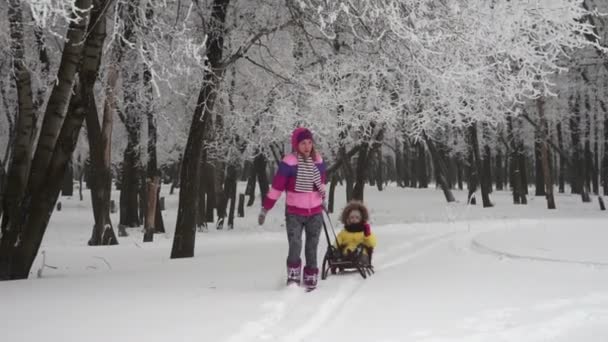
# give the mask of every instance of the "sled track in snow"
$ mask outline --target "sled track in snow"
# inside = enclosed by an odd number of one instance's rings
[[[247,323],[227,341],[288,341],[293,342],[302,341],[315,332],[325,322],[329,321],[350,297],[369,281],[373,281],[374,275],[366,281],[357,276],[352,277],[340,279],[341,285],[334,290],[323,286],[322,280],[320,288],[310,293],[305,293],[300,289],[288,289],[276,299],[263,304],[263,308],[266,312],[258,319]],[[374,262],[376,271],[382,271],[403,264],[424,253],[460,232],[454,232],[424,235],[394,246],[385,252],[374,255]],[[318,303],[311,312],[307,312],[307,301]],[[385,260],[391,261],[385,264]]]
[[[502,251],[484,244],[475,239],[471,239],[471,249],[478,252],[483,254],[487,254],[511,259],[520,260],[524,260],[546,262],[568,264],[573,264],[586,266],[603,267],[608,267],[608,262],[602,262],[578,260],[574,260],[536,256],[522,255],[504,251]]]
[[[279,339],[281,341],[297,342],[302,341],[315,332],[322,323],[331,319],[334,314],[338,311],[349,298],[369,281],[373,281],[374,276],[367,280],[362,280],[358,275],[344,280],[348,280],[335,291],[334,295],[323,301],[320,309],[306,321],[302,323],[298,329]],[[375,271],[382,271],[403,264],[416,257],[424,253],[458,233],[459,232],[449,232],[430,236],[426,235],[421,237],[396,246],[384,253],[374,257]],[[410,252],[400,256],[396,256],[411,248]],[[391,262],[384,264],[385,259],[393,260]]]

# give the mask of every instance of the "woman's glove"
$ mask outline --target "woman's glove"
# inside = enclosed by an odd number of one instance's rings
[[[262,208],[258,217],[258,221],[259,225],[263,225],[265,221],[266,213],[267,215],[267,210],[264,208]]]
[[[366,223],[364,226],[364,236],[367,237],[371,235],[371,227],[370,225]]]

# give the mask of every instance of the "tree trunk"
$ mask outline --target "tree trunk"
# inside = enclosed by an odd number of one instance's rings
[[[141,227],[140,202],[140,194],[144,193],[145,186],[139,173],[141,129],[141,116],[142,106],[140,105],[141,99],[138,95],[140,86],[139,69],[133,65],[139,65],[137,51],[128,49],[127,44],[136,41],[134,25],[139,21],[139,1],[131,1],[123,5],[123,15],[126,17],[123,38],[120,42],[121,47],[125,53],[124,60],[122,64],[122,80],[124,103],[124,123],[127,133],[127,145],[123,155],[122,174],[122,182],[120,200],[120,225],[127,227]]]
[[[193,257],[194,253],[195,233],[195,220],[197,201],[196,196],[199,191],[198,165],[203,151],[203,140],[206,128],[209,124],[217,96],[216,90],[223,77],[222,58],[223,50],[225,18],[229,0],[214,0],[211,12],[212,23],[215,27],[209,34],[206,44],[208,65],[210,69],[205,75],[192,122],[182,164],[180,196],[177,220],[173,244],[171,254],[171,258]]]
[[[364,190],[365,182],[368,170],[369,162],[368,154],[369,150],[369,145],[366,143],[362,143],[361,147],[358,152],[356,174],[356,180],[355,184],[353,188],[352,197],[353,200],[364,201]]]
[[[88,241],[88,245],[113,245],[118,244],[112,225],[110,217],[111,183],[111,137],[113,106],[114,101],[113,95],[117,79],[115,68],[111,65],[108,72],[108,86],[110,90],[106,90],[106,101],[103,114],[103,126],[100,126],[94,95],[94,88],[102,56],[102,49],[106,34],[105,11],[102,11],[107,3],[95,0],[94,4],[96,9],[91,18],[98,22],[91,34],[96,36],[95,40],[99,45],[93,46],[85,51],[85,58],[90,59],[89,65],[96,67],[79,73],[83,98],[87,110],[86,119],[91,165],[91,176],[89,184],[91,189],[91,197],[95,222],[90,240]]]
[[[37,148],[32,161],[30,176],[31,187],[35,189],[39,187],[43,182],[48,181],[45,177],[50,160],[53,157],[51,152],[56,144],[61,128],[66,116],[66,110],[70,97],[77,69],[78,69],[83,49],[87,23],[88,11],[85,11],[86,14],[80,13],[82,20],[74,20],[70,22],[70,26],[66,34],[66,43],[62,55],[57,77],[47,104],[40,132]],[[76,8],[88,9],[92,4],[92,0],[76,0]]]
[[[494,175],[495,173],[496,190],[504,190],[504,179],[503,158],[502,149],[497,149],[495,165],[495,170]]]
[[[342,173],[344,177],[346,185],[345,189],[346,195],[346,201],[348,202],[353,199],[354,176],[354,172],[352,168],[350,157],[347,155],[345,146],[342,145],[339,150],[339,155],[342,160],[341,169],[342,169]]]
[[[338,175],[335,173],[331,175],[331,179],[329,191],[328,202],[328,211],[333,214],[335,206],[334,204],[335,194],[335,189],[337,185],[338,181]]]
[[[464,187],[463,183],[464,175],[464,169],[463,164],[462,157],[461,153],[458,153],[456,159],[457,177],[458,189],[462,191]]]
[[[539,117],[539,126],[541,130],[539,133],[541,153],[542,166],[543,178],[548,209],[554,209],[556,208],[553,190],[553,182],[551,169],[550,152],[548,142],[549,137],[548,126],[545,116],[545,101],[544,97],[541,97],[536,100],[537,109]]]
[[[564,157],[560,153],[559,158],[559,186],[558,190],[560,194],[565,192],[565,164]],[[556,126],[558,141],[558,145],[560,150],[563,151],[563,138],[561,126],[561,123],[558,122]],[[608,121],[606,121],[606,125],[608,125]],[[604,133],[608,135],[608,132]]]
[[[484,179],[485,185],[488,190],[489,193],[492,193],[492,173],[491,168],[492,170],[491,163],[491,150],[489,145],[485,144],[484,145],[484,150],[482,163],[483,169],[483,174],[482,179]],[[484,131],[486,130],[484,127]]]
[[[152,178],[148,178],[147,185],[147,199],[144,223],[145,230],[143,238],[143,242],[152,242],[155,231],[155,226],[156,214],[157,206],[158,190],[160,186],[160,176],[155,176]]]
[[[82,53],[83,47],[82,41],[85,33],[87,19],[89,12],[84,9],[91,7],[91,0],[77,0],[75,6],[79,9],[82,19],[71,21],[69,27],[56,81],[47,105],[38,143],[28,178],[21,174],[17,175],[17,179],[9,179],[10,183],[28,179],[25,196],[29,201],[22,201],[18,198],[13,211],[16,215],[10,214],[8,224],[3,224],[2,239],[0,243],[0,279],[22,279],[28,277],[29,271],[37,253],[60,190],[66,165],[74,149],[83,118],[84,109],[78,95],[71,96],[75,99],[68,109],[69,115],[64,113],[72,91],[72,86]],[[17,9],[18,14],[11,12],[10,18],[20,21],[21,12]],[[11,23],[11,28],[21,26]],[[16,34],[21,37],[23,33],[22,28],[20,33]],[[26,133],[31,136],[32,131]],[[15,10],[14,5],[10,10]]]
[[[592,180],[593,192],[595,195],[599,195],[599,176],[600,178],[599,171],[599,122],[597,118],[597,113],[594,113],[593,119],[594,131],[593,155],[592,166],[591,164],[592,170],[591,174]]]
[[[514,131],[513,124],[513,120],[510,115],[507,119],[509,140],[511,144],[510,167],[510,181],[512,189],[513,197],[513,204],[524,204],[525,194],[523,190],[520,165],[520,153],[522,153],[519,148],[519,144],[516,140],[516,135]]]
[[[395,172],[396,170],[395,176],[396,182],[399,187],[405,187],[404,170],[403,156],[401,148],[399,139],[395,138],[394,142],[395,146]]]
[[[269,182],[268,177],[266,172],[267,160],[264,154],[260,153],[254,158],[254,167],[257,177],[257,181],[259,185],[260,195],[261,201],[265,198],[269,190]]]
[[[448,203],[455,202],[455,198],[453,195],[447,182],[447,169],[444,158],[440,154],[432,141],[428,137],[424,132],[423,137],[430,152],[433,162],[433,167],[435,171],[435,176],[437,182],[440,186]]]
[[[3,207],[2,202],[3,204],[4,191],[6,187],[6,176],[5,169],[3,165],[0,165],[0,223],[3,215]]]
[[[61,177],[76,145],[78,134],[83,122],[85,109],[77,87],[69,106],[65,122],[58,137],[51,162],[47,169],[47,180],[35,191],[28,190],[27,196],[31,197],[30,201],[24,203],[19,210],[23,213],[28,213],[16,222],[11,222],[17,233],[16,241],[9,248],[4,244],[8,241],[3,239],[0,249],[0,280],[17,279],[23,279],[27,278],[33,262],[36,256],[61,188]]]
[[[534,151],[535,163],[535,196],[546,196],[545,187],[544,170],[543,172],[544,164],[544,160],[542,156],[542,151],[544,142],[540,142],[544,139],[538,135],[541,135],[536,128],[535,133]],[[543,106],[538,103],[537,102],[537,106]]]
[[[2,204],[3,210],[3,215],[0,234],[3,244],[11,245],[15,243],[16,233],[10,231],[9,222],[17,218],[19,205],[22,201],[27,186],[31,163],[31,155],[33,147],[35,112],[30,72],[27,68],[25,59],[23,17],[21,1],[15,0],[9,0],[8,16],[10,32],[11,52],[13,59],[12,73],[17,92],[18,109],[12,144],[13,145],[6,177],[11,181],[7,182]]]
[[[375,148],[376,155],[376,159],[377,163],[376,168],[375,180],[378,191],[383,191],[383,185],[384,181],[383,172],[383,160],[382,151],[380,148],[376,149]]]
[[[218,211],[218,222],[217,229],[222,229],[224,224],[228,203],[230,203],[230,208],[228,214],[228,229],[234,229],[234,215],[236,198],[237,184],[237,173],[235,164],[229,164],[227,168],[226,176],[224,182],[222,201],[219,206]]]
[[[417,141],[416,148],[418,153],[417,158],[417,168],[416,172],[418,181],[418,188],[428,188],[428,175],[426,159],[426,151],[423,144]]]
[[[577,96],[572,112],[573,114],[570,118],[570,123],[571,139],[573,148],[572,163],[573,172],[572,193],[580,193],[583,202],[590,202],[590,198],[586,187],[585,186],[585,176],[586,172],[584,156],[584,152],[581,147],[580,132],[580,116],[579,99]]]
[[[469,132],[469,136],[472,150],[472,155],[474,160],[474,164],[470,166],[475,170],[476,174],[481,176],[478,182],[481,186],[482,198],[483,206],[484,208],[493,206],[490,200],[489,195],[489,190],[487,186],[488,182],[485,178],[483,172],[482,173],[483,168],[482,161],[480,155],[479,145],[477,133],[477,123],[473,123],[468,128]]]
[[[603,128],[603,152],[601,172],[601,180],[603,188],[603,194],[608,197],[608,109],[605,105],[603,101],[600,100],[600,105],[602,109],[604,115]]]
[[[200,158],[198,173],[197,177],[199,177],[199,191],[196,195],[198,199],[198,202],[196,214],[196,226],[199,231],[203,231],[207,227],[206,216],[206,211],[207,189],[206,178],[207,173],[205,170],[206,166],[204,160],[205,160],[204,151],[203,154]]]
[[[256,175],[256,171],[252,163],[248,169],[248,175],[249,173],[248,181],[246,187],[246,195],[250,197],[248,197],[247,207],[249,207],[253,205],[255,200],[255,195]]]
[[[410,169],[411,162],[409,156],[410,156],[409,149],[408,139],[404,133],[402,140],[403,147],[402,152],[402,161],[403,165],[402,170],[402,175],[403,183],[405,187],[411,187],[413,178],[415,177],[411,174]]]
[[[6,119],[8,124],[8,128],[9,138],[6,146],[4,151],[4,155],[1,166],[5,168],[5,172],[8,167],[11,157],[16,134],[15,124],[15,120],[18,115],[12,113],[11,109],[9,106],[7,96],[5,90],[5,85],[2,79],[0,79],[0,95],[4,108]],[[2,210],[3,205],[1,200],[0,202],[0,210]],[[30,152],[32,147],[30,143]]]
[[[63,179],[63,183],[61,192],[62,196],[73,196],[73,181],[74,177],[73,166],[71,161],[70,159],[66,168],[66,172]]]
[[[170,191],[171,196],[174,192],[174,188],[179,188],[181,169],[181,159],[182,161],[184,155],[180,154],[178,161],[173,163],[171,167],[172,177],[172,184],[170,190]]]
[[[212,162],[207,162],[202,176],[204,180],[204,191],[206,194],[205,222],[210,223],[214,223],[214,211],[216,207],[217,200],[216,198],[215,183],[214,178],[215,180],[216,169]]]

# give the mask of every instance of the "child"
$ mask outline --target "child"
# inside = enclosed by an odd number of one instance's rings
[[[369,214],[367,209],[363,203],[358,201],[351,201],[343,210],[341,217],[341,221],[346,226],[339,233],[337,237],[337,246],[342,252],[346,256],[353,253],[360,246],[364,247],[362,250],[362,262],[369,264],[369,254],[377,244],[376,237],[371,231],[371,228],[368,222],[369,218]]]
[[[287,285],[294,284],[300,284],[302,278],[308,291],[316,288],[318,275],[317,256],[318,243],[323,220],[322,216],[325,193],[325,165],[319,153],[314,149],[312,133],[306,128],[300,127],[293,131],[291,140],[293,153],[286,155],[280,164],[278,170],[273,179],[272,186],[263,202],[262,208],[258,220],[260,225],[264,224],[266,214],[275,204],[282,192],[286,191],[286,228],[289,247],[287,261]],[[301,273],[302,266],[301,255],[303,230],[306,236],[304,251],[306,261],[303,277]]]

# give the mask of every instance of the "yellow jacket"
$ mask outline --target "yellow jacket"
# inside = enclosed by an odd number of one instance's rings
[[[355,250],[359,244],[363,244],[365,247],[372,248],[376,247],[377,242],[375,234],[371,233],[366,237],[363,231],[357,232],[348,232],[345,227],[338,233],[337,240],[338,248],[343,248],[343,251],[347,253]],[[364,254],[368,251],[364,249]],[[369,229],[369,225],[365,224],[368,226],[367,228]]]

